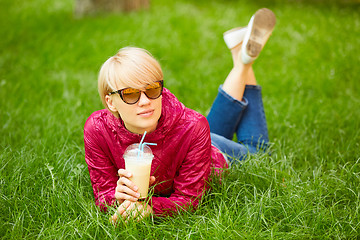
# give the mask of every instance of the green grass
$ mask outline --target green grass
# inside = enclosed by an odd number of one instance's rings
[[[27,1],[0,0],[0,236],[6,239],[78,239],[82,238],[155,239],[342,239],[360,238],[360,89],[359,85],[360,7],[356,1],[345,1],[341,3],[321,1],[229,1],[175,1],[153,0],[149,10],[120,15],[101,15],[74,19],[72,0],[54,1],[37,0]],[[88,116],[94,111],[102,108],[97,92],[97,73],[102,63],[122,47],[129,45],[146,48],[161,62],[164,72],[166,85],[187,106],[205,115],[214,99],[217,89],[231,68],[231,57],[222,39],[222,33],[230,28],[246,24],[252,14],[260,7],[270,7],[278,17],[277,27],[254,67],[258,81],[262,85],[264,101],[272,147],[272,156],[253,156],[227,172],[220,185],[214,183],[213,188],[194,213],[185,213],[167,219],[149,219],[140,223],[133,223],[115,228],[107,222],[108,214],[100,212],[95,206],[89,176],[84,158],[83,139],[83,125]]]

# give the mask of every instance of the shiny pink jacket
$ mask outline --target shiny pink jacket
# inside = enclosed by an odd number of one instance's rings
[[[207,186],[208,177],[213,167],[216,171],[227,166],[225,159],[218,149],[211,145],[209,125],[205,117],[193,110],[187,108],[168,90],[164,89],[162,100],[162,113],[156,130],[146,135],[145,142],[157,143],[157,146],[151,146],[154,156],[150,174],[156,177],[156,184],[154,190],[155,195],[151,199],[150,203],[156,216],[170,214],[179,209],[185,210],[191,206],[196,207]],[[124,126],[122,120],[115,117],[108,110],[104,109],[95,112],[87,119],[84,129],[85,159],[88,166],[96,204],[105,210],[107,205],[112,205],[115,200],[114,194],[118,178],[117,170],[125,167],[123,156],[125,149],[131,144],[140,142],[142,136],[128,131]]]

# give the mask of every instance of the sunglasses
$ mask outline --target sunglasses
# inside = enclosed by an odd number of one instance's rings
[[[163,80],[160,80],[146,86],[145,90],[144,91],[132,88],[126,88],[112,92],[111,92],[107,95],[110,95],[118,93],[123,101],[128,104],[134,104],[138,102],[140,98],[142,92],[150,99],[155,99],[159,98],[162,94],[163,88]]]

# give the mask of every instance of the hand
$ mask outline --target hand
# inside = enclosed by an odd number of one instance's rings
[[[128,179],[132,177],[132,173],[124,169],[119,169],[118,171],[119,179],[117,182],[117,186],[115,190],[115,197],[118,203],[121,204],[126,200],[133,201],[131,202],[136,202],[140,196],[140,194],[136,191],[138,191],[138,187],[131,181]],[[151,176],[149,181],[151,186],[155,181],[156,180],[154,176]]]
[[[146,217],[153,213],[151,206],[149,205],[145,202],[133,202],[126,200],[117,208],[116,213],[108,220],[114,224],[118,221],[119,217],[123,218],[126,222],[131,219],[135,219],[139,221],[145,217]]]

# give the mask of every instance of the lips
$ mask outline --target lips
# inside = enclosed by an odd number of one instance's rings
[[[137,114],[138,115],[144,117],[149,117],[153,115],[154,111],[155,110],[146,110],[144,111],[143,111]]]

